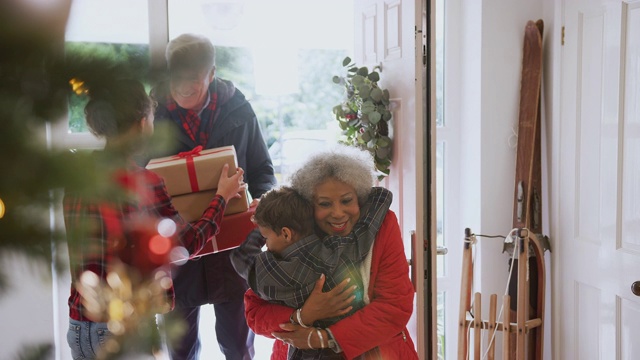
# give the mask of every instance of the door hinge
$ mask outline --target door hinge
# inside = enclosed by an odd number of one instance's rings
[[[561,31],[561,45],[564,46],[565,42],[565,26],[562,26]]]

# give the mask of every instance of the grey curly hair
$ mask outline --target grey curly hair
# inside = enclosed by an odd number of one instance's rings
[[[373,165],[374,163],[371,154],[367,151],[352,147],[341,145],[330,150],[324,151],[313,155],[298,169],[291,175],[290,180],[291,187],[301,194],[307,200],[313,202],[314,193],[317,186],[330,178],[338,180],[351,186],[354,188],[360,205],[365,203],[374,183]]]

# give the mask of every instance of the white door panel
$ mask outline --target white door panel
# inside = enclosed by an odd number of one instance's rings
[[[640,279],[640,242],[637,229],[640,222],[640,134],[637,128],[640,121],[639,99],[640,61],[640,1],[566,0],[565,5],[565,43],[563,48],[561,117],[560,121],[560,162],[557,167],[559,183],[558,235],[554,242],[556,246],[555,262],[559,267],[553,292],[555,316],[560,318],[556,330],[556,357],[562,359],[637,359],[640,355],[639,334],[640,298],[631,293],[631,284]]]
[[[380,85],[390,91],[392,106],[391,136],[394,142],[392,149],[393,154],[390,176],[380,184],[393,192],[394,198],[391,208],[398,216],[400,227],[404,241],[407,258],[411,257],[411,232],[416,231],[416,249],[422,250],[423,245],[421,240],[425,238],[422,221],[425,210],[423,186],[425,182],[422,176],[426,153],[416,150],[424,148],[422,113],[422,77],[421,73],[422,59],[422,34],[416,35],[416,28],[421,28],[422,4],[422,0],[355,0],[355,47],[354,60],[357,64],[369,67],[382,66]],[[408,328],[422,358],[431,358],[425,354],[425,336],[424,311],[432,307],[424,304],[422,279],[416,279],[417,290],[416,307]],[[418,275],[424,273],[422,251],[417,251],[412,263]]]

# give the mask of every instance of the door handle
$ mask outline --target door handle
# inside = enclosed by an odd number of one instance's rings
[[[448,252],[448,248],[440,246],[438,246],[436,252],[437,255],[446,255]],[[410,266],[414,265],[413,264],[411,257],[410,259],[407,259],[407,264]],[[640,290],[640,286],[639,284],[639,288]]]
[[[639,296],[640,296],[640,281],[635,281],[631,286],[631,290],[634,295]]]
[[[407,259],[407,262],[410,268],[410,275],[411,281],[414,289],[414,293],[417,289],[417,278],[418,276],[416,266],[414,266],[414,260],[412,259],[416,259],[416,255],[415,236],[415,230],[410,231],[411,241],[411,259]]]

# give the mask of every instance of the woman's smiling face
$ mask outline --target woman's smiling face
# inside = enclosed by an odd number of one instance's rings
[[[349,234],[352,230],[360,215],[360,207],[355,189],[350,185],[335,179],[331,178],[316,186],[314,194],[314,214],[315,222],[322,231],[330,235],[339,235],[343,236]]]

